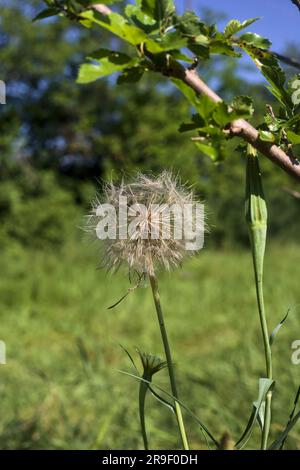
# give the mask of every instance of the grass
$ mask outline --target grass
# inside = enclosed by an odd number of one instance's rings
[[[1,400],[0,445],[2,449],[31,448],[121,449],[142,448],[138,417],[137,384],[132,378],[119,374],[118,369],[134,372],[119,344],[123,345],[134,353],[135,346],[146,352],[162,355],[161,343],[149,286],[142,287],[129,295],[119,306],[112,310],[106,309],[127,291],[129,281],[123,273],[111,277],[96,269],[97,261],[95,249],[73,240],[59,251],[25,251],[15,245],[2,254],[0,295],[1,317],[1,339],[7,343],[7,364],[0,367],[0,396]],[[176,366],[180,397],[206,424],[218,439],[227,430],[235,440],[239,437],[250,414],[251,402],[256,399],[258,378],[264,375],[264,358],[257,311],[250,252],[242,251],[222,251],[204,250],[199,256],[174,273],[160,275],[159,279],[162,301]],[[300,253],[297,247],[273,245],[267,249],[265,273],[265,300],[270,329],[276,326],[289,307],[299,304]],[[277,384],[274,396],[274,422],[271,436],[275,438],[287,421],[299,381],[300,366],[291,364],[291,342],[300,338],[300,310],[295,308],[273,344],[274,376]],[[149,396],[147,400],[147,420],[150,448],[175,448],[179,446],[176,424],[169,411]],[[191,448],[204,448],[203,436],[194,421],[185,417]],[[287,440],[287,448],[300,449],[300,428],[298,423]],[[163,371],[156,376],[160,385],[168,387],[167,373]],[[256,430],[247,448],[259,447],[259,434]]]

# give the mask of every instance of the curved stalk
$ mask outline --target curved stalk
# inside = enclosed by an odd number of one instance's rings
[[[162,340],[165,352],[169,375],[172,393],[177,400],[178,395],[176,382],[173,365],[171,353],[166,329],[164,321],[157,281],[155,274],[153,272],[149,274],[149,278],[156,310],[161,333]],[[176,416],[183,447],[185,450],[189,450],[189,447],[185,430],[181,409],[179,404],[176,400],[174,404],[175,408],[175,412]]]

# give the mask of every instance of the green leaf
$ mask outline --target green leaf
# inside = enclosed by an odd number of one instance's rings
[[[137,25],[137,26],[142,28],[145,32],[151,32],[153,29],[153,27],[156,23],[156,21],[152,18],[141,11],[140,7],[136,5],[134,5],[128,4],[125,9],[125,13],[127,17],[131,18]]]
[[[194,90],[183,82],[182,80],[174,78],[171,78],[172,83],[180,90],[190,103],[191,104],[196,108],[197,108],[198,100],[197,96]]]
[[[230,41],[222,39],[217,40],[213,41],[210,44],[209,49],[212,54],[221,54],[234,57],[241,57],[241,54],[235,51],[230,42]]]
[[[266,50],[269,49],[272,44],[268,39],[261,36],[255,33],[245,33],[239,37],[239,40],[249,45],[257,47],[257,48]]]
[[[160,43],[159,44],[161,48],[163,51],[167,51],[176,49],[180,49],[187,46],[187,42],[188,42],[187,38],[182,37],[178,31],[173,31],[168,34],[164,35]]]
[[[32,21],[34,22],[40,20],[57,15],[59,12],[60,11],[56,8],[46,8],[34,17]]]
[[[102,48],[99,49],[91,53],[87,58],[96,61],[102,62],[103,59],[106,58],[112,63],[118,65],[122,65],[130,63],[131,61],[135,59],[126,54],[117,51],[113,51],[108,49]]]
[[[175,60],[182,61],[188,63],[193,63],[194,61],[195,60],[191,58],[185,54],[180,51],[174,50],[176,51],[172,51],[172,58]]]
[[[178,30],[185,35],[193,37],[193,36],[197,36],[206,32],[206,27],[205,23],[201,21],[199,17],[194,13],[189,11],[186,11],[182,16],[178,16],[176,19],[176,26]]]
[[[134,66],[138,62],[138,58],[132,58],[124,54],[119,53],[103,49],[101,49],[92,54],[94,55],[91,57],[95,60],[99,60],[101,62],[98,64],[84,64],[80,66],[77,82],[81,84],[85,84],[115,73],[121,71],[126,68],[130,68],[130,66]]]
[[[264,130],[259,130],[259,136],[262,141],[271,142],[275,142],[276,138],[274,134],[272,132]]]
[[[215,108],[216,108],[217,104],[213,101],[206,95],[203,94],[197,99],[196,108],[199,114],[203,119],[204,121],[208,123],[212,115]]]
[[[212,146],[211,144],[207,144],[201,143],[196,141],[195,143],[198,149],[205,154],[210,157],[213,161],[217,161],[218,157],[218,153],[217,149]]]
[[[141,0],[141,11],[147,15],[154,19],[158,22],[160,22],[175,11],[175,8],[173,0]]]
[[[254,112],[253,104],[253,100],[249,96],[245,96],[241,95],[234,98],[230,105],[230,107],[234,110],[235,114],[245,118],[248,117],[252,116]]]
[[[133,67],[124,70],[117,80],[117,84],[120,85],[126,83],[135,83],[139,81],[142,77],[144,73],[144,68],[142,67]]]
[[[286,132],[288,140],[293,144],[295,145],[300,144],[300,135],[295,133],[292,131],[289,130]]]
[[[81,17],[85,19],[85,20],[89,20],[99,25],[108,30],[125,41],[135,46],[143,42],[148,38],[145,32],[136,26],[128,24],[124,17],[116,13],[112,13],[104,17],[98,13],[94,11],[88,11],[81,14]]]
[[[221,127],[224,127],[233,120],[227,104],[223,101],[222,101],[218,103],[217,104],[213,113],[213,118],[216,123]]]
[[[241,437],[234,446],[241,449],[246,445],[250,438],[252,434],[253,429],[255,422],[262,418],[262,414],[260,412],[262,406],[263,408],[267,393],[274,387],[274,381],[270,379],[266,378],[259,378],[259,389],[258,398],[253,404],[251,415],[246,427]]]
[[[253,18],[246,20],[241,23],[240,21],[234,19],[229,22],[225,28],[224,33],[225,37],[230,37],[238,32],[243,29],[247,27],[255,22],[260,19],[258,16],[257,18]]]

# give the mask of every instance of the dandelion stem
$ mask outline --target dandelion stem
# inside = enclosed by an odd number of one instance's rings
[[[159,292],[158,287],[157,279],[153,271],[149,276],[153,297],[156,310],[161,333],[168,369],[172,393],[177,400],[178,396],[177,387],[175,377],[171,353],[166,329],[164,321]],[[177,419],[179,431],[181,436],[183,446],[185,450],[189,450],[189,447],[185,430],[181,409],[179,403],[175,399],[175,411]]]

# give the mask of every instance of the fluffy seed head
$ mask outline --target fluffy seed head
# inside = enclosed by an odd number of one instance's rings
[[[97,237],[102,239],[102,266],[109,270],[116,270],[123,264],[128,265],[130,270],[135,270],[142,274],[152,272],[158,266],[169,269],[178,265],[186,258],[190,256],[203,247],[196,244],[191,244],[192,239],[203,237],[204,225],[203,205],[197,201],[193,192],[186,185],[182,185],[179,179],[169,172],[165,171],[158,176],[147,176],[139,173],[132,182],[128,183],[121,182],[119,186],[112,183],[106,185],[102,196],[96,199],[93,203],[91,213],[88,217],[87,228],[89,232],[97,233]],[[104,228],[104,221],[107,229],[111,224],[110,237],[107,230],[104,236],[99,236],[100,228]],[[124,219],[124,207],[127,211]],[[201,206],[201,214],[197,210]],[[102,218],[105,213],[106,219]]]

